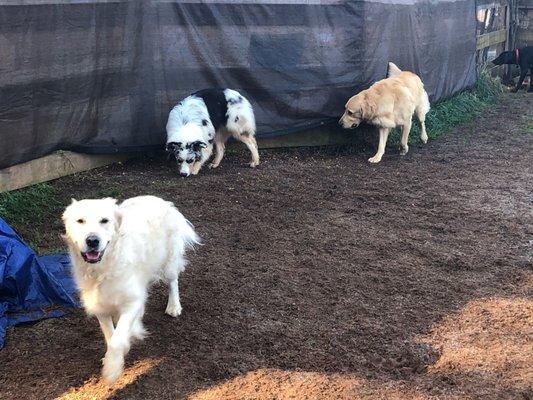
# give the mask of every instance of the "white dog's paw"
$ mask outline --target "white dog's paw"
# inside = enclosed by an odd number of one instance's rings
[[[382,156],[379,156],[377,155],[373,157],[368,159],[369,162],[372,163],[379,163],[381,160]]]
[[[426,144],[428,141],[428,137],[426,133],[424,136],[423,134],[420,138],[423,144]]]
[[[218,162],[217,164],[213,163],[210,163],[208,167],[210,169],[214,169],[218,167],[219,166]]]
[[[165,312],[167,314],[173,317],[176,317],[180,315],[182,311],[182,308],[180,303],[172,303],[171,305],[170,301],[167,305]]]
[[[124,357],[122,352],[117,350],[108,350],[103,360],[102,375],[107,384],[111,385],[117,381],[123,371],[124,363]]]
[[[409,149],[409,146],[407,146],[403,147],[401,144],[399,149],[400,151],[400,155],[402,155],[402,156],[407,154]]]
[[[249,164],[250,167],[253,168],[254,168],[259,165],[259,160],[257,161],[251,161]]]

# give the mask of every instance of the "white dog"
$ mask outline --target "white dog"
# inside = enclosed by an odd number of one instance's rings
[[[167,132],[166,150],[174,155],[180,167],[180,175],[184,177],[197,174],[204,163],[211,157],[213,150],[213,140],[216,148],[216,155],[209,168],[217,168],[225,152],[225,142],[232,136],[246,145],[252,154],[251,168],[259,165],[259,158],[258,149],[255,137],[256,126],[253,110],[249,101],[235,90],[229,89],[204,89],[189,96],[176,105],[170,112],[166,128]]]
[[[83,305],[87,313],[97,317],[107,345],[102,372],[104,379],[109,383],[114,383],[122,373],[125,355],[129,352],[131,339],[142,339],[146,333],[142,321],[150,284],[160,279],[167,281],[170,289],[166,313],[174,317],[181,313],[178,285],[178,275],[186,266],[185,251],[200,241],[192,226],[171,203],[152,196],[141,196],[129,199],[117,206],[115,199],[107,199],[72,201],[63,214],[66,234],[65,238],[72,258],[74,279],[79,289]]]

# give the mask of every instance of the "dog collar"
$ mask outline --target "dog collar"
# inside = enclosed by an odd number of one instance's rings
[[[520,53],[518,48],[516,49],[515,50],[515,61],[516,59],[515,64],[518,65],[519,65],[519,59]]]

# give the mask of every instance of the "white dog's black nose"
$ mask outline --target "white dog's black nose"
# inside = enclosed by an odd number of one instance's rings
[[[98,248],[99,244],[99,239],[98,237],[94,235],[91,235],[86,238],[86,243],[89,248],[93,249]]]
[[[187,173],[181,172],[180,171],[180,176],[182,177],[186,177],[189,175]]]

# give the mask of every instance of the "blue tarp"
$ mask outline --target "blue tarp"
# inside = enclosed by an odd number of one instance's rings
[[[77,298],[75,285],[70,273],[70,260],[68,255],[62,254],[39,257],[28,247],[16,233],[4,220],[0,218],[0,348],[3,347],[7,327],[16,324],[34,321],[45,318],[60,317],[63,313],[58,306],[78,307],[79,303]]]

